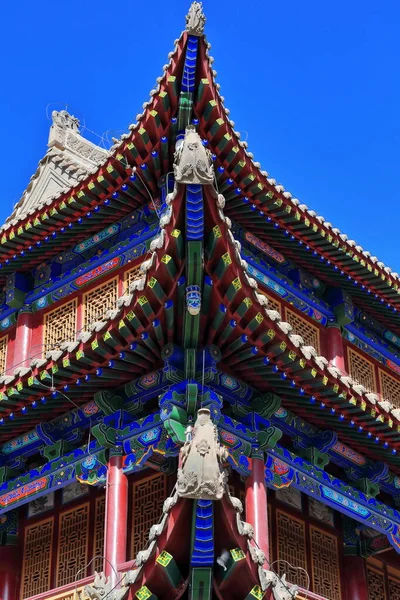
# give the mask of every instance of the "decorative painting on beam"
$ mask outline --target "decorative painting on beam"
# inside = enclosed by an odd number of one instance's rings
[[[279,296],[296,307],[299,311],[304,313],[325,327],[328,321],[327,317],[318,310],[308,304],[293,293],[286,290],[286,288],[276,282],[251,265],[249,263],[248,268],[248,273],[267,287],[271,289]],[[245,254],[244,257],[246,259]]]

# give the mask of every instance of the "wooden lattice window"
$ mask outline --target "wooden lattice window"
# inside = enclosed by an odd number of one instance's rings
[[[104,555],[104,540],[105,518],[105,496],[96,499],[95,512],[94,537],[94,557],[100,557]],[[102,572],[103,568],[103,558],[96,558],[93,563],[92,571]]]
[[[312,526],[310,530],[312,567],[312,591],[330,600],[341,600],[340,579],[340,572],[338,550],[338,544],[336,536],[325,532]]]
[[[381,370],[379,370],[380,383],[381,389],[382,398],[392,403],[396,408],[400,408],[400,380],[393,377],[387,373]]]
[[[320,352],[320,332],[318,327],[302,317],[290,309],[286,308],[285,311],[286,315],[285,316],[286,321],[292,326],[294,333],[301,336],[307,346],[313,346],[316,350],[319,356]]]
[[[367,568],[368,596],[369,600],[387,600],[385,585],[385,578],[383,573],[368,566]]]
[[[4,373],[6,369],[7,348],[8,342],[8,337],[7,335],[0,338],[0,374]]]
[[[306,534],[304,521],[298,519],[282,511],[278,510],[276,513],[277,549],[277,560],[286,561],[295,567],[300,567],[307,572],[306,551]],[[280,573],[286,572],[288,581],[299,585],[307,589],[308,582],[306,574],[304,571],[289,567],[286,563],[282,563],[282,569],[278,569]],[[276,566],[279,567],[279,562]]]
[[[118,292],[117,287],[117,277],[108,281],[88,292],[84,296],[84,324],[85,328],[97,321],[103,320],[107,311],[116,308],[117,296]]]
[[[400,600],[400,580],[395,578],[389,577],[388,582],[389,592],[389,596],[390,600]]]
[[[132,534],[132,556],[135,557],[138,552],[146,548],[150,528],[160,520],[163,504],[166,498],[166,490],[167,480],[165,474],[160,473],[153,476],[138,481],[133,483],[133,495],[132,499],[133,511]]]
[[[56,586],[60,587],[86,576],[86,567],[88,560],[89,522],[89,503],[87,503],[64,512],[60,515],[59,526],[57,571],[56,574]]]
[[[281,304],[279,301],[274,298],[263,291],[262,290],[258,290],[262,295],[266,297],[268,301],[268,306],[266,307],[270,310],[274,310],[277,311],[281,314],[282,309]]]
[[[124,287],[127,291],[129,287],[135,280],[140,279],[144,276],[140,269],[141,267],[141,262],[125,272],[124,277]]]
[[[27,598],[49,590],[51,586],[50,578],[51,574],[51,553],[52,551],[54,520],[51,518],[26,527],[25,532],[23,560],[21,590],[21,598]]]
[[[351,377],[358,383],[364,386],[368,392],[376,391],[375,371],[373,363],[351,348],[348,348],[348,371]]]
[[[55,348],[61,343],[65,341],[74,341],[76,336],[77,299],[74,299],[47,313],[44,319],[44,337],[45,351],[53,350]]]

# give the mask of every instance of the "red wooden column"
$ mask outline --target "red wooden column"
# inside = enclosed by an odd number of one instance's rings
[[[326,357],[331,365],[336,367],[345,373],[345,367],[344,350],[343,341],[341,333],[341,329],[339,325],[335,323],[329,323],[326,330],[325,347],[325,353]]]
[[[269,558],[268,516],[267,505],[267,490],[265,485],[264,466],[264,460],[260,457],[252,457],[251,475],[246,479],[245,502],[246,513],[245,516],[246,522],[250,523],[254,529],[254,538],[260,549],[264,552],[268,561]]]
[[[368,589],[365,565],[365,562],[363,558],[358,556],[344,556],[344,580],[346,593],[345,600],[368,600]]]
[[[0,546],[0,600],[16,600],[19,596],[19,590],[21,567],[21,563],[20,558],[21,554],[17,546],[5,545],[7,546]]]
[[[118,583],[118,565],[126,561],[127,541],[128,487],[128,481],[122,470],[122,456],[119,454],[110,454],[108,468],[106,492],[105,538],[104,547],[104,552],[105,560],[104,569],[106,576],[111,576],[111,580],[113,587]]]
[[[33,313],[29,310],[23,310],[18,314],[14,349],[14,367],[27,367],[30,363],[30,358],[32,337],[33,319]],[[38,351],[42,351],[40,347]]]

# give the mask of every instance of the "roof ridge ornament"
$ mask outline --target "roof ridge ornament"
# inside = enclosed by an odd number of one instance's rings
[[[173,168],[176,182],[183,184],[190,184],[211,185],[214,181],[214,175],[213,164],[210,151],[205,148],[199,135],[193,125],[186,126],[184,139],[175,151]]]
[[[63,129],[71,129],[76,132],[79,132],[80,122],[75,116],[70,114],[67,110],[63,110],[59,111],[54,110],[52,113],[52,118],[53,124]]]
[[[204,35],[204,27],[206,22],[206,18],[203,11],[202,2],[195,1],[191,5],[188,13],[186,17],[186,30],[189,35],[200,36]]]

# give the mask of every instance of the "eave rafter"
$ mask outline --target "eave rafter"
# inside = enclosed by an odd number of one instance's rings
[[[325,358],[318,356],[314,348],[306,346],[301,337],[291,333],[291,326],[281,320],[279,313],[268,310],[265,297],[257,293],[257,283],[246,274],[246,265],[240,257],[240,245],[233,237],[230,231],[230,221],[222,212],[223,201],[220,195],[217,202],[212,191],[209,187],[206,192],[208,215],[209,238],[206,247],[208,253],[205,267],[212,290],[211,301],[204,306],[201,331],[205,332],[204,344],[217,343],[222,353],[222,364],[227,370],[262,391],[273,389],[287,402],[290,409],[317,424],[323,420],[354,446],[374,458],[379,451],[396,470],[399,462],[397,455],[400,442],[399,423],[397,418],[380,407],[374,396],[368,393],[348,376],[342,376],[338,370],[329,366]],[[207,299],[207,288],[204,293]]]
[[[161,232],[151,245],[148,259],[141,265],[142,276],[131,284],[129,292],[120,298],[115,309],[108,312],[105,320],[95,323],[90,331],[80,334],[78,342],[63,342],[60,350],[48,353],[45,358],[32,361],[31,367],[17,369],[12,376],[3,376],[0,380],[0,434],[2,442],[29,429],[51,410],[53,417],[70,407],[68,398],[80,404],[93,397],[94,392],[101,388],[114,387],[116,380],[122,383],[154,369],[161,360],[161,350],[171,339],[175,314],[179,312],[171,299],[179,295],[176,291],[183,266],[181,250],[179,207],[183,199],[179,194],[175,198],[177,210],[173,213],[169,209],[160,226]],[[166,329],[164,323],[170,323]]]
[[[360,297],[360,303],[364,302],[382,317],[400,322],[400,316],[396,314],[400,303],[399,276],[376,259],[320,216],[303,205],[265,172],[261,170],[259,163],[254,162],[252,154],[247,151],[247,142],[240,142],[240,134],[234,130],[234,123],[228,119],[229,112],[224,106],[224,101],[219,92],[219,86],[215,81],[216,72],[212,70],[212,59],[208,52],[209,45],[205,41],[199,48],[202,71],[199,75],[198,92],[193,111],[200,122],[199,132],[207,141],[228,181],[231,196],[227,199],[226,214],[246,225],[253,231],[256,227],[261,238],[265,229],[265,217],[281,229],[280,234],[290,236],[303,247],[296,245],[295,253],[285,244],[286,254],[296,257],[297,262],[309,269],[314,268],[325,277],[337,280],[339,285],[348,287],[352,294]],[[314,256],[316,265],[311,265]]]
[[[0,265],[2,274],[29,269],[80,240],[117,218],[158,197],[158,180],[162,173],[168,172],[173,149],[167,142],[176,135],[177,120],[172,117],[177,111],[179,97],[178,80],[182,69],[187,36],[184,32],[176,42],[168,64],[164,66],[164,74],[157,81],[157,88],[151,91],[150,101],[145,103],[143,113],[137,116],[137,123],[130,126],[130,133],[123,135],[118,143],[112,147],[104,163],[81,181],[78,186],[64,191],[24,218],[8,223],[3,227],[0,248]]]

